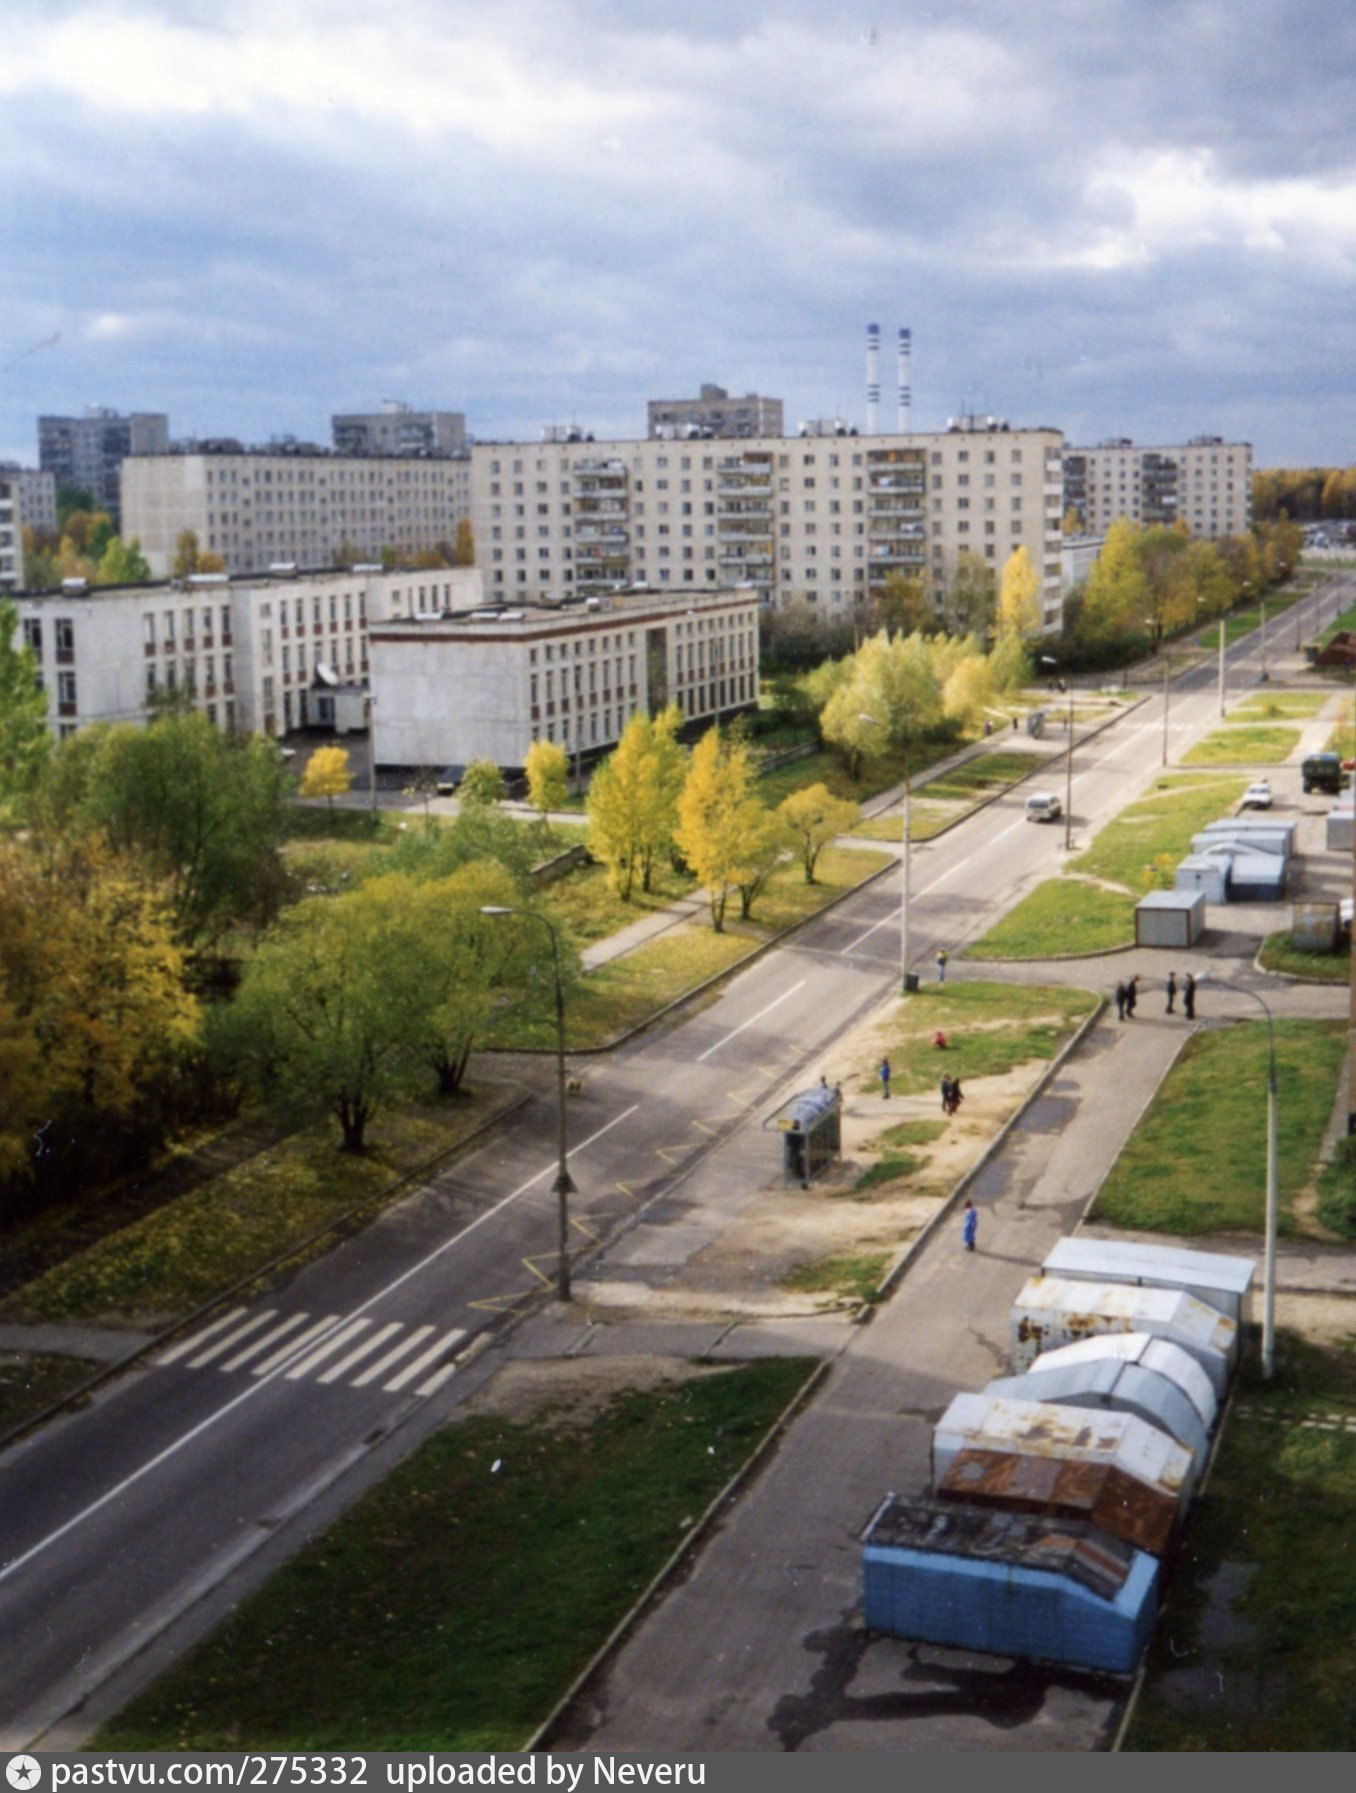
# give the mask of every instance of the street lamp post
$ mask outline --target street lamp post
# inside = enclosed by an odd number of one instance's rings
[[[904,764],[904,801],[902,855],[902,889],[900,915],[900,973],[901,993],[908,993],[910,950],[911,861],[911,785],[907,747],[906,745]],[[859,720],[875,727],[882,726],[876,717],[861,711]]]
[[[481,905],[480,913],[487,916],[517,916],[539,923],[547,929],[551,941],[557,1045],[557,1093],[558,1169],[554,1187],[557,1198],[558,1220],[557,1293],[562,1303],[571,1300],[571,1283],[568,1250],[569,1198],[575,1187],[569,1174],[566,1109],[565,1018],[558,935],[555,925],[538,912],[497,905]]]
[[[1067,726],[1065,823],[1065,851],[1072,851],[1072,782],[1074,751],[1074,708],[1073,689],[1071,684],[1068,689],[1069,704]],[[1052,657],[1043,654],[1040,658],[1042,664],[1054,666],[1059,663]]]
[[[1220,720],[1225,717],[1225,616],[1222,608],[1218,620],[1218,707]]]
[[[1273,1377],[1275,1357],[1275,1294],[1278,1211],[1277,1167],[1277,1077],[1273,1018],[1269,1005],[1260,994],[1244,986],[1215,977],[1207,969],[1197,980],[1198,985],[1207,981],[1249,997],[1262,1008],[1268,1028],[1268,1080],[1264,1256],[1264,1296],[1262,1352],[1264,1377],[1269,1380]]]
[[[1268,682],[1268,677],[1266,653],[1266,602],[1264,594],[1260,599],[1260,682]]]

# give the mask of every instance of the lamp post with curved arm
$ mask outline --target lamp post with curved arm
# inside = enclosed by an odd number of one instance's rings
[[[1259,993],[1247,987],[1215,976],[1207,969],[1197,980],[1198,986],[1206,981],[1250,998],[1260,1006],[1265,1016],[1268,1030],[1268,1082],[1264,1259],[1264,1297],[1262,1353],[1264,1378],[1271,1379],[1274,1372],[1275,1346],[1275,1288],[1278,1209],[1277,1168],[1277,1077],[1273,1018],[1269,1005]]]
[[[557,1293],[562,1303],[571,1300],[571,1281],[568,1251],[569,1199],[575,1187],[569,1174],[566,1111],[565,1019],[558,934],[555,925],[539,912],[497,905],[481,905],[480,914],[488,916],[515,916],[539,923],[547,929],[551,941],[557,1045],[557,1088],[558,1168],[554,1187],[557,1198],[558,1220]]]

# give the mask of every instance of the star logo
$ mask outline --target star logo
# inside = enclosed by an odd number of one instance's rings
[[[41,1780],[41,1766],[34,1757],[26,1755],[17,1755],[6,1761],[5,1772],[9,1786],[27,1793],[38,1786]]]

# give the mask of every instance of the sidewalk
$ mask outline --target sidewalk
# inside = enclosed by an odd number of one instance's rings
[[[860,1531],[886,1492],[922,1493],[929,1484],[931,1427],[956,1391],[979,1388],[1008,1369],[1008,1310],[1057,1237],[1073,1231],[1191,1031],[1181,1017],[1162,1014],[1156,996],[1124,1025],[1108,1010],[1030,1105],[968,1190],[980,1213],[978,1252],[962,1252],[957,1217],[949,1213],[925,1236],[894,1296],[862,1327],[834,1318],[738,1328],[647,1320],[582,1330],[577,1315],[544,1315],[516,1341],[520,1356],[670,1354],[726,1361],[778,1349],[832,1358],[828,1379],[685,1571],[543,1741],[551,1747],[609,1751],[1099,1749],[1115,1731],[1123,1689],[1092,1677],[979,1658],[864,1633],[860,1623]],[[1280,1285],[1356,1291],[1356,1252],[1301,1248],[1281,1254]],[[726,1159],[682,1189],[683,1206],[701,1214],[731,1179]],[[591,1278],[638,1277],[637,1252],[624,1241],[589,1272]],[[1294,992],[1296,1012],[1340,1012],[1346,995],[1340,990]],[[1097,984],[1098,966],[1025,967],[1031,974]],[[1226,1011],[1225,991],[1214,990],[1203,1023]],[[1245,999],[1231,998],[1228,1013],[1252,1013]],[[1237,1250],[1258,1255],[1258,1241],[1238,1241]]]

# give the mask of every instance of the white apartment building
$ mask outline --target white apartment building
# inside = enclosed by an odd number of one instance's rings
[[[24,581],[23,530],[27,527],[46,532],[54,532],[56,528],[56,482],[51,473],[0,463],[0,591],[21,589]]]
[[[917,576],[939,604],[962,552],[972,553],[999,575],[1010,553],[1024,545],[1039,579],[1045,627],[1059,627],[1063,498],[1062,435],[1055,429],[1014,430],[989,418],[964,418],[946,432],[876,436],[474,445],[470,459],[470,513],[487,599],[514,604],[603,592],[631,583],[687,591],[746,584],[767,605],[802,599],[826,611],[850,613],[868,608],[891,573]]]
[[[367,680],[370,622],[474,607],[481,594],[476,570],[391,571],[361,566],[345,572],[293,573],[244,579],[214,573],[157,585],[94,587],[72,580],[61,591],[16,596],[24,637],[35,650],[49,702],[49,728],[62,738],[94,723],[144,723],[158,696],[191,692],[194,704],[216,725],[234,731],[279,735],[304,726],[329,726],[335,722],[335,691]]]
[[[555,740],[576,758],[591,758],[613,747],[631,715],[640,710],[653,715],[676,699],[688,724],[709,721],[756,704],[758,691],[757,596],[751,592],[722,590],[669,591],[631,590],[564,604],[536,604],[417,621],[374,623],[369,632],[375,760],[382,766],[462,766],[486,758],[503,768],[520,769],[535,738]]]
[[[469,513],[470,462],[464,458],[389,455],[350,457],[321,451],[195,451],[133,456],[123,464],[123,535],[137,538],[155,576],[170,573],[180,533],[192,529],[202,550],[220,554],[232,574],[260,573],[279,562],[314,567],[337,561],[377,561],[386,547],[405,557],[454,541],[458,522]]]
[[[1065,509],[1073,508],[1083,532],[1101,534],[1121,517],[1145,525],[1185,523],[1193,535],[1207,540],[1248,534],[1252,523],[1252,447],[1245,443],[1227,443],[1215,436],[1199,436],[1180,446],[1140,447],[1127,438],[1109,439],[1092,448],[1067,447],[1064,456]]]

